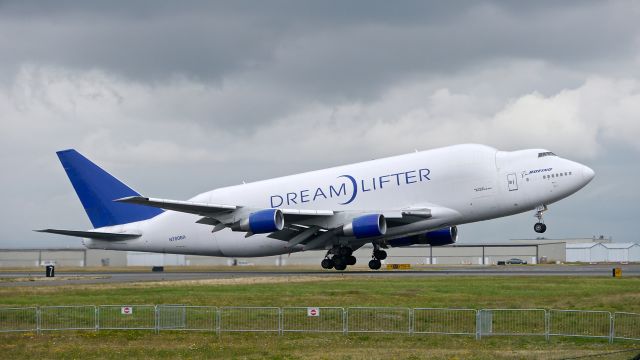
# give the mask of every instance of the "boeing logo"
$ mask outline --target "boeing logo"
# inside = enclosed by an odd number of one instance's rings
[[[284,205],[288,206],[335,198],[340,200],[339,205],[345,205],[350,204],[357,198],[358,194],[385,189],[385,188],[396,187],[429,181],[430,170],[426,168],[384,175],[371,178],[359,179],[347,174],[338,176],[336,180],[342,180],[342,183],[292,191],[285,194],[275,194],[270,196],[270,203],[272,208],[276,208]]]
[[[528,174],[531,174],[543,172],[547,172],[552,170],[552,168],[544,168],[546,169],[542,169],[530,170]]]

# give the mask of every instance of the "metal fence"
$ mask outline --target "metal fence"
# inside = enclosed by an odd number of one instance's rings
[[[547,336],[547,311],[543,309],[484,309],[479,311],[478,315],[479,319],[479,336],[501,335],[506,336],[533,336],[538,335],[543,336]]]
[[[210,306],[196,306],[174,305],[160,305],[156,307],[157,330],[173,330],[196,331],[214,331],[218,330],[217,322],[218,316],[218,308]]]
[[[623,312],[614,312],[614,317],[612,325],[612,337],[614,338],[636,340],[640,340],[640,314]]]
[[[402,333],[409,333],[411,328],[411,309],[407,308],[373,307],[350,307],[347,311],[347,317],[346,332],[351,332],[355,333],[360,332]]]
[[[24,308],[0,308],[0,332],[10,332],[33,331],[37,331],[39,322],[38,309],[35,307],[26,307]]]
[[[39,318],[37,330],[42,331],[81,330],[98,330],[98,324],[97,318],[98,316],[97,307],[93,305],[82,305],[78,306],[50,306],[40,307],[38,313]]]
[[[613,328],[613,318],[611,312],[601,311],[571,310],[549,310],[549,336],[556,336],[590,337],[599,338],[612,338]]]
[[[345,309],[337,307],[293,307],[289,308],[282,308],[282,332],[346,332],[346,322]]]
[[[413,310],[413,333],[420,334],[427,334],[476,335],[476,321],[477,311],[473,309],[459,309],[437,308],[417,308]]]
[[[156,305],[102,305],[98,307],[98,315],[96,328],[108,330],[157,330],[156,317]]]
[[[232,332],[281,332],[281,309],[276,307],[221,307],[218,314],[219,331]]]
[[[547,339],[556,336],[633,340],[640,340],[640,313],[581,310],[509,309],[480,309],[373,307],[227,307],[172,305],[78,305],[71,306],[15,307],[0,307],[0,332],[34,332],[74,330],[130,330],[165,331],[254,332],[270,332],[281,334],[288,332],[325,333],[392,333],[461,335],[474,336],[478,339],[489,336],[543,336]]]

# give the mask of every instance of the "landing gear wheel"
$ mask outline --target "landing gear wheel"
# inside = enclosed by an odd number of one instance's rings
[[[382,250],[374,250],[373,255],[375,259],[380,260],[384,260],[387,258],[387,254],[386,251]]]
[[[347,265],[346,258],[344,258],[340,256],[334,256],[332,259],[332,260],[334,264],[334,268],[337,270],[343,270],[345,269]]]
[[[536,223],[534,226],[534,231],[538,233],[543,233],[545,232],[547,228],[545,224],[543,223]]]
[[[351,255],[346,258],[346,264],[352,266],[350,265],[355,265],[357,261],[355,256]]]
[[[327,258],[322,260],[321,265],[323,269],[332,269],[334,266],[334,262],[330,259]]]
[[[335,264],[335,270],[337,270],[342,271],[346,269],[347,265],[345,263],[341,262]]]
[[[534,226],[534,231],[538,233],[543,233],[545,232],[547,227],[544,223],[543,218],[543,213],[547,211],[548,209],[546,205],[541,205],[536,208],[536,212],[534,216],[534,217],[538,219],[538,221]]]
[[[369,268],[373,270],[377,270],[381,268],[381,264],[380,260],[374,259],[370,261],[368,265],[369,265]]]

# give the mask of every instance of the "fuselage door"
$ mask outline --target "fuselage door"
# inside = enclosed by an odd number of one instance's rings
[[[515,173],[511,173],[507,175],[508,187],[509,191],[514,191],[518,190],[517,178]]]

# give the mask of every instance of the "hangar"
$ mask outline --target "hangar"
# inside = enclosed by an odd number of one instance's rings
[[[421,265],[493,265],[512,258],[517,258],[532,264],[541,263],[574,262],[594,263],[607,262],[617,263],[640,262],[640,243],[613,243],[606,239],[594,237],[592,242],[588,239],[545,239],[523,240],[489,244],[455,244],[450,246],[432,247],[427,245],[389,249],[386,263]],[[36,267],[51,264],[69,267],[180,266],[215,266],[238,265],[289,266],[316,266],[324,255],[324,251],[314,251],[285,255],[255,258],[241,258],[237,259],[190,255],[126,252],[79,248],[55,248],[53,249],[0,249],[0,267]],[[372,245],[367,245],[353,253],[360,265],[366,264],[371,259]]]
[[[604,262],[617,263],[636,262],[640,262],[640,244],[636,243],[575,243],[566,245],[566,262],[573,262],[596,263]]]

